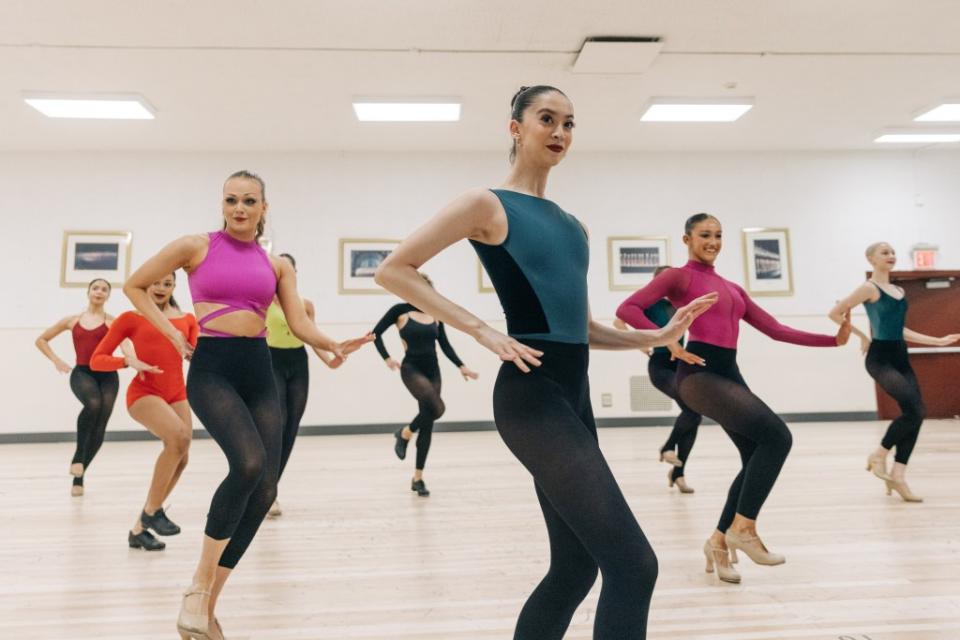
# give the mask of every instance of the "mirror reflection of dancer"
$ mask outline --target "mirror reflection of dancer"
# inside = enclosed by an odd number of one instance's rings
[[[500,190],[473,189],[453,201],[403,242],[378,268],[376,282],[436,319],[469,334],[503,361],[494,390],[494,418],[503,441],[532,475],[549,536],[551,557],[549,571],[521,609],[514,640],[560,640],[576,609],[596,581],[598,567],[604,581],[594,623],[595,638],[645,638],[649,604],[658,571],[657,560],[599,448],[587,377],[588,348],[641,349],[676,341],[696,315],[713,302],[710,296],[679,309],[667,327],[649,332],[624,332],[592,322],[587,295],[588,235],[577,219],[543,196],[550,169],[563,159],[573,139],[573,105],[559,89],[543,86],[524,87],[513,97],[510,129],[514,142],[514,167]],[[509,335],[502,334],[434,290],[417,272],[422,264],[462,238],[470,240],[490,277],[504,310]]]
[[[388,368],[400,372],[403,383],[419,405],[418,414],[411,422],[394,433],[394,450],[400,461],[405,459],[407,446],[413,434],[417,434],[417,451],[415,469],[410,489],[422,497],[428,497],[430,493],[423,480],[423,471],[430,447],[434,422],[442,416],[446,407],[441,397],[441,376],[436,351],[437,343],[446,357],[458,368],[464,380],[477,379],[479,375],[466,367],[457,355],[447,337],[445,325],[406,302],[392,306],[373,329],[376,347]],[[406,353],[401,364],[391,358],[382,340],[382,334],[394,323],[398,329]],[[432,287],[433,283],[426,274],[420,273],[422,279]]]
[[[70,495],[82,496],[84,492],[84,475],[103,443],[106,427],[119,391],[119,380],[117,372],[98,372],[90,369],[90,358],[99,342],[106,334],[113,318],[103,310],[111,292],[111,284],[104,279],[95,279],[89,283],[87,290],[88,306],[82,313],[65,317],[43,332],[35,341],[36,346],[54,365],[58,372],[70,374],[70,388],[83,407],[77,419],[77,438],[75,451],[70,466],[70,474],[74,477]],[[70,331],[76,353],[76,366],[72,368],[54,352],[49,342],[64,331]]]
[[[878,448],[868,456],[867,469],[885,482],[887,495],[895,490],[906,502],[923,502],[921,498],[912,493],[905,480],[907,465],[919,434],[926,412],[919,385],[908,359],[907,341],[919,344],[944,347],[960,340],[960,333],[935,338],[904,327],[908,304],[904,290],[890,283],[890,274],[896,263],[896,254],[892,246],[884,241],[869,245],[866,256],[873,269],[873,275],[830,311],[829,317],[838,323],[855,306],[863,304],[870,321],[872,340],[857,328],[852,329],[860,338],[867,371],[880,387],[897,402],[902,414],[891,422]],[[896,451],[892,471],[887,470],[887,457],[894,447]]]
[[[295,335],[288,324],[279,301],[276,295],[266,313],[267,342],[270,351],[272,367],[281,407],[283,427],[281,455],[278,479],[282,476],[296,440],[301,420],[305,411],[309,390],[309,365],[304,342]],[[338,369],[343,360],[323,350],[312,347],[317,356],[331,369]],[[312,301],[303,298],[302,302],[306,316],[315,324],[315,307]],[[267,514],[270,518],[279,517],[283,511],[276,499]],[[287,260],[296,272],[296,261],[290,254],[282,253],[278,257]]]
[[[128,366],[138,373],[128,386],[126,400],[128,414],[162,441],[163,448],[156,461],[145,504],[128,534],[128,546],[151,551],[165,549],[165,543],[154,537],[150,529],[162,536],[171,536],[180,533],[180,527],[168,519],[162,504],[172,492],[187,464],[192,435],[192,423],[183,373],[183,358],[170,341],[140,313],[129,311],[117,317],[91,357],[91,368],[95,371],[113,372]],[[173,296],[176,283],[175,274],[171,273],[149,286],[147,290],[150,299],[177,330],[182,333],[191,347],[197,345],[198,325],[193,315],[181,311]],[[114,357],[113,353],[124,340],[131,340],[136,356]]]
[[[657,347],[648,353],[648,376],[654,387],[676,402],[681,410],[665,443],[660,450],[660,461],[670,464],[671,468],[667,476],[669,488],[676,485],[681,494],[694,494],[694,489],[686,484],[685,475],[685,465],[695,443],[702,416],[684,405],[677,391],[676,375],[678,362],[671,353],[668,347]],[[666,325],[676,311],[668,299],[661,299],[645,310],[644,314],[655,326],[662,327]],[[626,324],[618,318],[613,323],[617,328],[623,330],[628,328]],[[655,277],[670,267],[660,266],[653,272]],[[685,341],[681,338],[677,343],[682,347]]]
[[[267,210],[264,182],[256,175],[244,170],[231,175],[224,184],[222,205],[223,229],[217,232],[186,236],[172,242],[148,260],[129,279],[123,289],[135,307],[173,343],[182,357],[189,357],[193,350],[184,336],[151,300],[146,289],[154,282],[181,267],[188,273],[188,281],[201,334],[191,360],[187,382],[189,405],[226,456],[230,471],[214,494],[208,514],[201,556],[190,587],[184,595],[177,624],[182,639],[219,640],[223,634],[214,613],[217,599],[231,573],[247,549],[275,498],[282,442],[281,412],[265,335],[265,317],[268,306],[277,295],[293,333],[307,343],[342,357],[371,340],[372,336],[337,344],[323,333],[307,318],[297,290],[296,275],[288,260],[270,258],[257,241],[263,232]]]
[[[701,212],[687,219],[683,241],[688,246],[689,260],[684,267],[667,269],[624,302],[617,310],[617,317],[633,327],[643,329],[655,327],[643,312],[666,296],[674,305],[682,305],[706,291],[719,292],[719,302],[692,324],[686,349],[675,343],[669,346],[672,355],[679,360],[677,382],[680,398],[692,410],[717,420],[739,451],[743,466],[731,485],[718,525],[704,546],[708,573],[716,569],[721,581],[740,583],[740,575],[730,566],[740,548],[757,564],[776,565],[786,561],[782,555],[770,553],[757,534],[756,521],[760,511],[775,483],[792,445],[792,436],[786,424],[760,399],[751,392],[739,371],[736,359],[739,323],[744,320],[774,340],[811,347],[834,347],[847,343],[851,329],[849,319],[845,318],[837,336],[809,333],[784,326],[757,305],[741,287],[716,274],[714,263],[722,246],[722,227],[715,217]]]

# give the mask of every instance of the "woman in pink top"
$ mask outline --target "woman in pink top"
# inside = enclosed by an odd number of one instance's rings
[[[214,494],[207,519],[202,554],[191,585],[184,596],[177,625],[182,639],[219,640],[223,635],[214,613],[217,598],[230,574],[245,551],[275,499],[281,455],[282,414],[265,337],[265,314],[276,294],[292,332],[305,343],[333,354],[338,361],[374,338],[370,336],[338,343],[322,333],[308,318],[297,290],[296,273],[288,261],[269,257],[256,240],[262,235],[268,208],[263,180],[248,171],[232,173],[223,186],[222,210],[224,223],[222,231],[179,238],[148,260],[129,279],[123,290],[137,309],[174,344],[182,356],[192,359],[187,381],[189,405],[227,457],[229,472]],[[179,268],[186,270],[200,331],[195,353],[184,336],[147,296],[150,284]]]
[[[670,352],[680,361],[677,373],[677,385],[680,397],[691,409],[719,422],[740,453],[742,468],[732,483],[717,527],[704,546],[708,573],[716,566],[720,580],[739,583],[741,578],[729,562],[736,562],[736,549],[741,549],[757,564],[774,565],[785,562],[783,555],[769,553],[757,535],[756,519],[777,478],[792,444],[792,437],[786,424],[761,400],[750,391],[740,373],[736,361],[737,338],[741,319],[775,340],[806,346],[831,347],[845,344],[850,334],[849,318],[845,320],[836,336],[804,332],[783,325],[755,304],[741,287],[719,276],[713,266],[722,245],[722,229],[718,219],[702,213],[687,219],[683,241],[688,246],[689,260],[684,267],[670,269],[662,273],[620,305],[616,316],[638,330],[655,328],[643,312],[664,297],[678,307],[705,293],[715,291],[720,295],[717,303],[694,321],[689,330],[689,341],[685,349],[678,344],[669,345]]]

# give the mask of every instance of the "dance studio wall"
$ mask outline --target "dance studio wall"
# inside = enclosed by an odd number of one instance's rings
[[[219,190],[224,177],[240,167],[259,171],[266,180],[274,247],[298,257],[302,294],[315,301],[321,328],[338,338],[362,334],[397,300],[388,295],[337,295],[337,238],[401,238],[466,187],[498,185],[507,171],[506,153],[416,154],[304,153],[76,153],[0,153],[0,187],[5,198],[7,241],[3,253],[5,303],[0,310],[0,347],[6,358],[0,377],[5,409],[0,433],[70,431],[78,408],[66,382],[32,345],[37,334],[60,317],[84,308],[84,291],[58,287],[62,230],[132,230],[135,266],[178,235],[219,228]],[[960,154],[956,152],[770,153],[574,153],[551,177],[547,194],[589,226],[591,237],[590,296],[594,318],[608,323],[625,293],[607,290],[606,237],[612,235],[665,235],[671,237],[672,263],[683,264],[686,252],[680,240],[684,218],[695,211],[710,211],[723,222],[727,237],[718,270],[735,281],[743,280],[741,226],[790,227],[795,295],[758,301],[786,323],[808,330],[833,331],[824,313],[864,277],[863,247],[878,238],[891,241],[907,264],[909,247],[920,240],[940,244],[940,265],[959,268]],[[778,412],[868,412],[875,408],[873,389],[855,344],[842,349],[807,349],[774,343],[745,326],[741,343],[741,368],[754,389]],[[354,355],[341,370],[331,373],[312,359],[312,389],[304,425],[397,423],[410,419],[416,406],[371,347]],[[481,381],[464,383],[452,367],[443,363],[446,421],[490,421],[490,397],[498,363],[466,336],[452,331],[452,341],[465,361],[481,373]],[[477,260],[467,243],[460,243],[424,267],[441,291],[491,323],[502,318],[495,295],[477,292]],[[645,358],[638,353],[594,352],[591,371],[594,406],[600,417],[640,416],[630,411],[628,377],[645,372]],[[120,399],[110,429],[139,429],[126,414]],[[107,307],[114,315],[130,307],[118,290]],[[53,345],[69,361],[73,351],[64,333]],[[402,352],[394,331],[386,342],[397,358]],[[180,278],[179,300],[190,303],[185,278]],[[611,393],[614,406],[601,408],[600,394]],[[856,321],[865,328],[865,318],[858,309]]]

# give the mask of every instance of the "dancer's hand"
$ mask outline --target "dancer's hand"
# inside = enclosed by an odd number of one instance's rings
[[[343,356],[345,356],[356,351],[365,345],[375,340],[375,337],[373,333],[368,333],[359,338],[350,339],[339,343],[340,350]]]
[[[461,374],[465,380],[469,381],[471,379],[475,380],[479,378],[479,374],[471,370],[463,364],[459,369]]]
[[[190,360],[194,351],[194,347],[189,343],[184,335],[179,331],[174,330],[173,335],[167,336],[183,359]]]
[[[390,370],[395,371],[400,370],[401,366],[397,361],[392,358],[388,358],[384,360],[386,365]]]
[[[957,342],[960,341],[960,334],[949,334],[938,339],[937,346],[948,346]]]
[[[719,295],[715,292],[711,292],[695,299],[686,305],[677,309],[670,321],[660,331],[660,337],[664,340],[663,344],[678,342],[694,320],[705,312],[717,302]]]
[[[142,380],[146,380],[146,373],[157,374],[162,374],[163,370],[153,365],[144,362],[136,358],[131,358],[125,357],[124,360],[126,365],[137,372],[137,376]]]
[[[862,354],[866,355],[869,349],[870,345],[872,341],[871,338],[863,334],[860,338],[860,349]]]
[[[524,373],[530,373],[529,364],[538,367],[542,364],[538,358],[543,356],[543,352],[529,347],[506,335],[489,327],[484,327],[475,338],[480,344],[494,353],[503,361],[512,362]]]
[[[70,373],[72,369],[67,363],[62,360],[58,358],[58,359],[54,361],[54,365],[56,369],[59,373]]]
[[[837,346],[844,346],[848,341],[852,331],[852,326],[850,318],[850,311],[849,309],[843,313],[843,320],[836,335],[836,342]]]
[[[689,364],[703,366],[705,366],[705,360],[701,357],[686,350],[678,343],[673,343],[667,346],[671,353],[671,360],[680,360]]]

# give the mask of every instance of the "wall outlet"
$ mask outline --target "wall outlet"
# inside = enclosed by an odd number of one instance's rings
[[[613,399],[611,393],[601,393],[601,407],[613,407]]]

